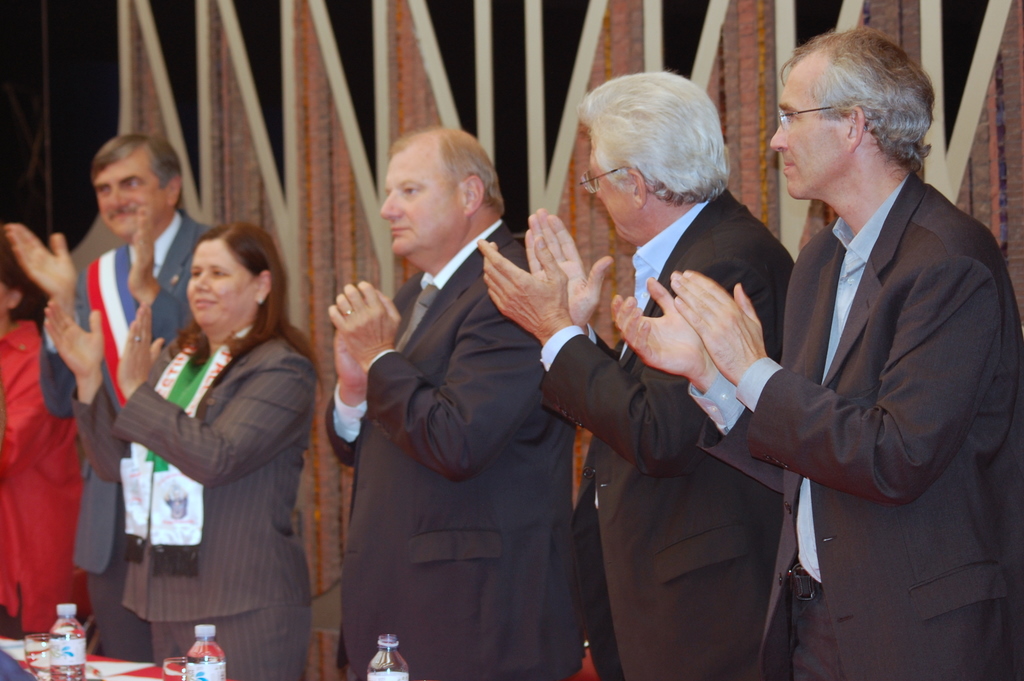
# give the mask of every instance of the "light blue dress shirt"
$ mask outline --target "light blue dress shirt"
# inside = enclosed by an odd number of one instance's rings
[[[886,219],[906,180],[904,179],[879,207],[856,235],[843,219],[839,218],[833,228],[833,233],[846,249],[838,282],[824,373],[827,376],[868,260]],[[762,391],[770,377],[783,367],[769,358],[762,358],[748,368],[729,398],[731,384],[720,374],[706,394],[702,395],[691,385],[691,395],[712,419],[723,433],[727,433],[740,417],[743,405],[755,412]],[[800,563],[817,581],[822,582],[815,538],[810,486],[812,482],[805,477],[801,484],[797,515],[797,531]]]

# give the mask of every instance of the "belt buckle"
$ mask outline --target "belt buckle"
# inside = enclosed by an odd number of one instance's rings
[[[804,601],[808,601],[813,600],[816,594],[815,579],[799,564],[795,564],[788,573],[791,588],[795,597],[799,600]]]

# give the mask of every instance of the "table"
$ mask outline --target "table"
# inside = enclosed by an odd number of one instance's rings
[[[142,679],[162,679],[162,671],[160,667],[148,662],[128,662],[92,655],[88,655],[87,660],[87,679],[94,679],[99,678],[105,681],[136,681]],[[24,659],[24,650],[22,641],[9,639],[0,637],[0,650],[21,663]]]

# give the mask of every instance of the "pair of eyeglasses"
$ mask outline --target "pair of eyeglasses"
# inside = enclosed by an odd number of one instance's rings
[[[827,107],[822,107],[792,112],[788,112],[781,110],[778,111],[778,115],[780,126],[783,130],[789,130],[790,128],[792,118],[803,114],[831,110],[835,108],[834,106],[825,106]]]
[[[584,186],[589,193],[593,194],[597,192],[599,188],[599,178],[609,175],[613,173],[628,169],[628,167],[622,167],[594,176],[589,170],[583,173],[579,185]]]

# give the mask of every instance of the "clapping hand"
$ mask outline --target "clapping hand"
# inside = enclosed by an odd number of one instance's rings
[[[356,285],[347,284],[336,299],[336,304],[330,308],[329,314],[337,332],[343,336],[345,354],[339,357],[337,342],[335,346],[336,369],[340,368],[337,360],[341,360],[339,379],[350,378],[356,379],[355,369],[348,364],[349,359],[355,360],[364,373],[368,371],[373,360],[381,353],[395,348],[395,336],[401,316],[391,299],[367,282],[363,281]]]
[[[124,399],[128,400],[138,387],[146,381],[164,343],[164,338],[152,339],[152,311],[149,305],[143,303],[138,309],[135,320],[130,325],[124,348],[119,362],[117,379]]]
[[[573,325],[568,299],[566,274],[559,268],[544,239],[536,237],[529,245],[528,250],[534,254],[533,272],[527,272],[503,256],[494,242],[479,240],[477,245],[484,257],[484,278],[491,300],[502,313],[534,336],[543,344],[560,330]]]
[[[687,377],[698,390],[706,392],[716,377],[718,372],[706,351],[700,337],[674,305],[671,293],[651,277],[646,283],[651,296],[663,311],[662,317],[645,317],[635,298],[615,296],[612,303],[613,318],[624,340],[646,365],[670,373]]]
[[[342,330],[345,323],[344,318],[352,313],[348,305],[348,298],[342,294],[337,297],[335,305],[330,306],[328,313],[331,320],[335,327],[333,347],[335,368],[338,379],[338,396],[344,404],[353,407],[357,406],[366,400],[368,375],[349,348]]]
[[[104,339],[101,326],[102,320],[101,312],[97,310],[92,311],[89,318],[89,330],[82,329],[75,321],[59,304],[51,300],[46,309],[45,327],[60,356],[75,376],[78,387],[78,400],[89,405],[103,383],[102,364],[104,353]]]
[[[45,246],[34,233],[22,224],[8,222],[5,226],[5,231],[17,259],[23,270],[47,295],[51,301],[56,302],[68,316],[74,316],[74,302],[77,273],[69,252],[64,234],[56,233],[49,238],[50,250]]]
[[[128,277],[128,288],[134,299],[140,304],[152,305],[160,291],[160,286],[153,273],[155,254],[155,229],[148,208],[141,206],[136,209],[134,216],[136,223],[136,228],[132,240],[134,249],[132,261]]]
[[[546,276],[537,253],[536,243],[542,239],[555,261],[566,277],[569,310],[572,323],[585,329],[599,302],[603,282],[608,270],[613,263],[611,256],[605,256],[593,264],[588,275],[571,234],[558,217],[541,208],[529,218],[530,228],[526,237],[526,247],[531,273],[537,276]]]
[[[684,273],[674,272],[671,276],[671,286],[677,296],[673,305],[699,336],[708,353],[720,372],[734,385],[738,385],[747,369],[758,360],[767,356],[764,345],[762,327],[753,304],[740,283],[735,285],[732,296],[715,281],[696,271],[688,271]]]

